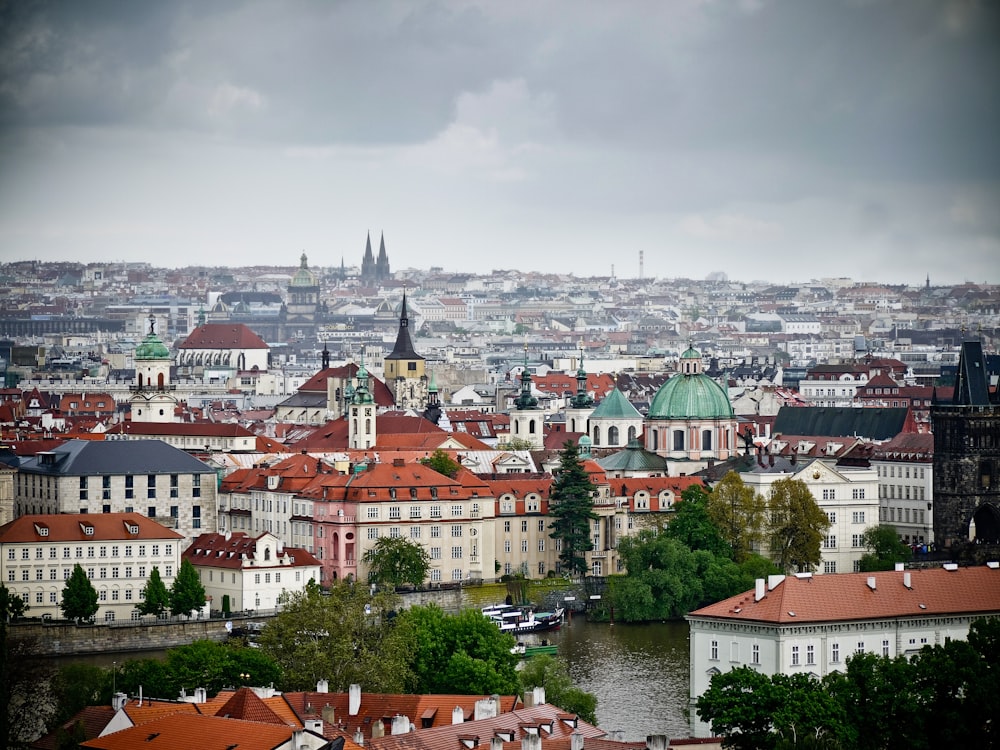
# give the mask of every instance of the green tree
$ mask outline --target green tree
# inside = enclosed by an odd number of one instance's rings
[[[693,551],[703,550],[718,556],[732,557],[732,549],[720,533],[719,529],[709,516],[708,509],[708,501],[709,493],[700,485],[692,485],[681,492],[681,500],[674,505],[669,524],[665,528],[666,535],[684,544]]]
[[[191,562],[185,558],[182,562],[180,568],[171,588],[169,598],[171,615],[187,615],[196,610],[200,611],[204,606],[206,599],[206,592],[199,578],[197,571]]]
[[[50,693],[55,706],[53,724],[60,724],[66,722],[84,708],[93,705],[106,705],[110,702],[112,683],[110,672],[98,666],[81,663],[61,664],[56,670],[50,682]]]
[[[161,577],[157,566],[153,566],[148,579],[141,593],[142,600],[136,607],[140,614],[161,616],[168,608],[170,603],[169,592]]]
[[[293,593],[282,610],[264,629],[259,639],[260,650],[276,660],[282,670],[281,686],[286,690],[314,689],[318,679],[328,679],[330,690],[344,692],[355,682],[370,692],[402,692],[411,680],[409,661],[412,648],[406,629],[398,627],[394,611],[400,601],[393,591],[381,590],[371,594],[368,587],[338,580],[325,593],[316,585],[308,585],[304,591]]]
[[[0,583],[0,611],[4,619],[4,623],[16,620],[24,615],[31,607],[22,596],[13,593],[2,583]]]
[[[430,568],[430,558],[425,548],[420,545],[402,537],[380,537],[372,548],[365,552],[363,560],[369,567],[368,577],[371,582],[395,588],[407,582],[417,586],[424,582]]]
[[[535,687],[544,687],[546,702],[558,707],[569,713],[575,714],[588,723],[597,724],[596,711],[597,699],[594,695],[576,687],[571,678],[565,661],[550,655],[540,655],[529,659],[518,673],[522,692]]]
[[[76,620],[86,620],[92,618],[99,610],[98,594],[80,564],[75,564],[71,574],[63,589],[60,608],[65,618]]]
[[[561,543],[559,557],[563,571],[571,574],[584,574],[588,571],[584,553],[593,549],[589,523],[598,517],[593,509],[592,501],[596,489],[579,458],[578,447],[571,441],[566,441],[560,455],[560,464],[551,486],[549,510],[552,521],[550,525],[550,537]]]
[[[681,617],[693,609],[703,600],[704,592],[700,571],[705,569],[714,556],[704,551],[693,552],[683,544],[661,532],[645,529],[634,536],[622,539],[619,545],[619,555],[627,571],[627,576],[616,576],[609,580],[611,604],[615,610],[615,618],[630,622],[671,619]]]
[[[512,694],[518,691],[519,682],[516,671],[517,659],[511,652],[515,644],[513,636],[501,632],[497,626],[475,609],[466,609],[456,615],[445,614],[437,605],[411,607],[400,616],[401,626],[407,629],[409,641],[413,644],[410,665],[413,677],[412,692],[426,694]]]
[[[460,464],[449,455],[445,450],[438,448],[429,456],[420,460],[420,463],[449,478],[454,478],[462,468]]]
[[[862,543],[867,551],[861,558],[859,565],[860,572],[868,572],[893,570],[896,563],[909,561],[912,556],[912,551],[906,544],[901,541],[895,527],[888,525],[879,525],[867,528],[862,535]]]
[[[831,525],[826,515],[819,507],[806,484],[800,480],[785,478],[773,483],[768,502],[771,519],[770,537],[772,557],[782,571],[809,572],[819,564],[821,557],[821,544],[824,533]]]
[[[707,497],[707,511],[708,515],[732,550],[734,560],[738,563],[743,561],[755,548],[759,548],[763,540],[766,527],[766,503],[763,497],[751,487],[746,485],[736,471],[729,471]]]

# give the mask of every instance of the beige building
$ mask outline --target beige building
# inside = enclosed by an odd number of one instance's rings
[[[153,567],[157,567],[165,586],[170,587],[179,568],[183,536],[137,513],[26,515],[0,527],[0,578],[9,590],[25,599],[32,617],[62,618],[60,607],[62,593],[75,565],[80,564],[98,594],[99,609],[95,617],[99,623],[140,618],[135,609]]]

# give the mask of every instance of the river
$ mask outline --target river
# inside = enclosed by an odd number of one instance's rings
[[[581,616],[568,621],[560,630],[544,634],[549,641],[558,645],[558,655],[568,663],[570,675],[576,685],[598,697],[597,716],[599,726],[608,731],[620,730],[625,741],[644,741],[647,735],[662,734],[675,738],[689,736],[691,731],[687,715],[690,676],[689,667],[688,625],[685,621],[635,625],[586,622]]]

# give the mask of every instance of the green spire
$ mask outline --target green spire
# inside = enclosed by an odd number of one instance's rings
[[[537,398],[532,395],[531,388],[531,375],[528,367],[527,352],[527,343],[525,341],[523,369],[521,379],[521,391],[515,402],[515,408],[520,410],[537,409]]]
[[[357,385],[354,390],[352,403],[357,404],[370,404],[374,402],[373,397],[369,390],[369,375],[364,363],[364,356],[362,350],[360,366],[356,374]]]
[[[570,406],[577,409],[593,407],[594,400],[589,394],[587,390],[587,374],[584,368],[584,357],[582,347],[580,350],[580,363],[577,372],[576,380],[578,385],[576,394],[570,401]]]

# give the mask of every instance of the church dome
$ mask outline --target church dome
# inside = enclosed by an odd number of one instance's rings
[[[667,380],[654,397],[650,405],[647,418],[659,420],[684,419],[703,419],[732,418],[734,412],[726,392],[721,386],[708,376],[701,373],[691,374],[680,373]]]
[[[143,340],[135,349],[134,358],[138,360],[163,359],[169,359],[171,355],[168,349],[159,338],[156,334],[150,333]]]
[[[307,257],[304,252],[300,259],[300,266],[290,281],[290,287],[311,287],[317,285],[317,275],[308,269]]]

